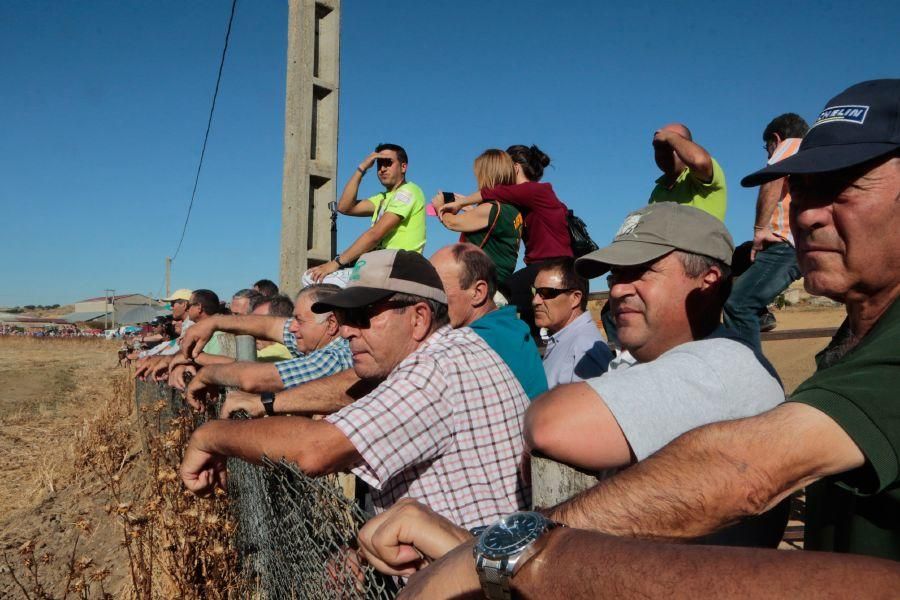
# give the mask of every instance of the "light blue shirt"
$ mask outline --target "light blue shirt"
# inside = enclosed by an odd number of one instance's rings
[[[543,365],[550,390],[560,384],[578,382],[606,373],[612,354],[604,340],[590,313],[585,312],[562,329],[549,337],[543,359]]]

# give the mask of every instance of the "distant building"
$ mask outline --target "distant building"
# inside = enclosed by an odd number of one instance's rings
[[[61,317],[70,323],[81,322],[89,322],[93,325],[102,326],[105,322],[110,326],[113,322],[117,325],[128,325],[148,322],[158,316],[169,314],[170,310],[164,307],[167,305],[142,294],[123,294],[108,299],[103,296],[87,299],[74,303],[74,311]]]

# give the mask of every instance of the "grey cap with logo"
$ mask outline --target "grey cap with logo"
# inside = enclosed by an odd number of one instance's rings
[[[398,292],[419,296],[445,304],[447,300],[441,280],[432,264],[419,253],[405,250],[389,250],[374,251],[364,254],[358,259],[351,272],[346,288],[323,301],[314,303],[310,309],[316,313],[328,312],[336,308],[356,308],[366,306],[387,298]]]
[[[730,266],[734,249],[732,238],[724,224],[717,218],[697,208],[672,202],[663,202],[649,205],[628,215],[611,244],[588,254],[576,260],[575,268],[579,275],[588,278],[600,276],[615,267],[627,267],[641,265],[655,260],[675,250],[707,256],[721,261]]]

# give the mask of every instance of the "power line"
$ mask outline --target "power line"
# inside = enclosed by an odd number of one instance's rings
[[[224,44],[222,52],[213,96],[206,130],[202,146],[201,153],[197,169],[192,193],[186,216],[178,245],[172,257],[173,262],[178,255],[184,239],[192,208],[195,200],[201,171],[209,136],[218,93],[228,47],[237,0],[233,0],[225,36]]]

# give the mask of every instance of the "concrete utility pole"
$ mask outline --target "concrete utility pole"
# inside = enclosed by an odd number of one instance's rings
[[[170,284],[171,266],[172,261],[171,257],[166,257],[165,270],[165,288],[166,298],[170,298],[171,294]]]
[[[280,269],[280,287],[283,293],[293,296],[299,291],[302,273],[308,268],[329,261],[336,253],[336,241],[331,231],[336,189],[339,78],[340,54],[340,0],[289,0],[288,47],[286,86],[285,143],[282,199],[282,227]]]

